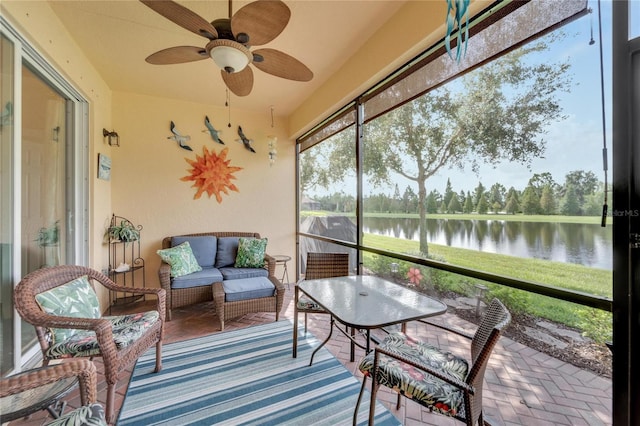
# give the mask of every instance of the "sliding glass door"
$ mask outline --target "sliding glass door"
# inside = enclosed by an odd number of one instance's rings
[[[72,210],[71,201],[67,196],[73,190],[69,186],[72,182],[70,170],[68,170],[68,153],[72,150],[68,146],[65,117],[67,116],[66,109],[71,106],[59,92],[29,67],[22,65],[22,132],[21,155],[21,269],[23,275],[43,267],[53,266],[67,263],[67,250],[73,249],[65,237],[67,233],[66,219]],[[35,337],[34,328],[23,322],[22,333],[23,352],[33,345]]]
[[[1,215],[0,238],[1,247],[0,256],[1,269],[0,306],[1,312],[0,343],[2,354],[0,360],[0,374],[5,375],[19,368],[38,353],[33,326],[22,321],[15,311],[12,303],[14,286],[27,274],[38,269],[63,264],[86,264],[88,247],[87,201],[88,197],[88,104],[74,87],[67,81],[14,29],[0,16],[0,72],[2,76],[0,83],[0,135],[2,143],[0,149],[0,211]]]
[[[2,34],[0,38],[0,70],[2,77],[0,81],[0,105],[1,109],[0,124],[0,244],[0,374],[4,375],[14,368],[14,356],[15,336],[13,324],[12,284],[13,266],[13,167],[13,142],[14,137],[13,114],[14,97],[15,49],[14,43]]]

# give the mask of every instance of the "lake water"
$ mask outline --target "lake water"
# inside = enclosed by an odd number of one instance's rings
[[[603,228],[597,224],[548,223],[491,220],[427,219],[427,234],[429,243],[528,258],[536,258],[583,265],[596,268],[612,270],[612,230],[610,226]],[[364,232],[404,239],[419,241],[419,219],[375,218],[365,217],[364,222]]]

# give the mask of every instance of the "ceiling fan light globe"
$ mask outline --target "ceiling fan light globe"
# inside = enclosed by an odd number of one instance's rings
[[[210,42],[206,48],[210,56],[219,68],[227,72],[232,73],[241,71],[252,61],[252,56],[249,50],[244,46],[232,40],[218,39]]]

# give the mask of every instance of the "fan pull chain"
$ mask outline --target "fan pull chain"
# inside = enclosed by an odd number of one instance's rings
[[[230,96],[229,91],[230,90],[226,89],[226,97],[225,106],[228,107],[228,128],[231,128],[231,120],[230,101]]]

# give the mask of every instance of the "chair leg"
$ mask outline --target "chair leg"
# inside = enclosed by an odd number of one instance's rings
[[[375,375],[376,373],[374,369],[374,374],[372,377],[371,391],[371,395],[369,411],[369,418],[368,422],[369,426],[373,426],[374,424],[375,411],[376,401],[376,396],[377,390],[379,385],[376,382]]]
[[[350,327],[351,342],[350,343],[350,362],[354,362],[355,358],[355,341],[354,343],[355,335],[355,329],[352,327]]]
[[[107,423],[111,425],[115,424],[115,416],[114,409],[115,397],[115,393],[116,383],[109,383],[107,386],[107,394],[105,411],[105,415]]]
[[[304,320],[305,326],[304,330],[305,332],[305,337],[307,333],[307,323],[308,321],[307,314],[305,311],[304,315],[305,321]]]
[[[292,350],[292,356],[293,358],[297,358],[297,354],[298,332],[298,313],[296,308],[294,308],[293,325],[293,329]]]
[[[353,423],[352,421],[353,426],[356,426],[357,422],[357,418],[362,398],[366,384],[367,377],[366,374],[363,378],[363,381],[360,390],[359,394],[354,411],[353,418]]]
[[[156,344],[156,361],[155,368],[154,372],[156,373],[161,371],[162,369],[162,342],[160,339]]]

